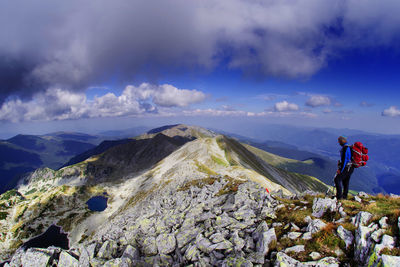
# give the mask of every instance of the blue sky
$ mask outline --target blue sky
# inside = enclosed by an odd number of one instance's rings
[[[119,0],[114,2],[100,1],[72,1],[58,5],[46,0],[37,5],[22,0],[20,4],[1,2],[0,11],[0,136],[4,138],[17,133],[42,133],[59,130],[83,131],[89,132],[146,125],[152,126],[180,122],[223,128],[239,129],[244,122],[291,124],[320,127],[350,128],[374,132],[400,134],[400,20],[397,15],[400,10],[398,1],[327,1],[267,1],[235,0],[227,2],[212,0],[197,2],[175,0],[148,2]]]

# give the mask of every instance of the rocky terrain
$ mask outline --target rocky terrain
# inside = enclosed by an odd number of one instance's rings
[[[234,179],[227,177],[218,176],[194,181],[177,188],[169,184],[164,186],[164,190],[149,195],[103,224],[95,234],[79,244],[73,246],[68,250],[52,247],[46,249],[30,248],[26,251],[19,249],[5,266],[177,266],[398,266],[400,260],[398,247],[399,227],[398,211],[400,200],[394,197],[379,196],[375,197],[362,193],[350,200],[341,202],[308,192],[300,195],[284,196],[279,191],[271,194],[254,182]],[[374,214],[364,211],[376,209]],[[386,209],[388,204],[395,205]]]
[[[7,260],[6,266],[365,266],[393,266],[400,260],[399,234],[400,198],[381,195],[373,196],[361,192],[347,200],[339,202],[324,195],[328,186],[311,176],[288,172],[271,165],[263,151],[246,146],[234,139],[196,127],[175,125],[154,130],[129,142],[115,146],[98,155],[94,155],[84,161],[58,170],[40,169],[29,175],[19,187],[0,196],[0,259]],[[25,249],[22,244],[38,234],[42,233],[52,224],[60,225],[68,234],[69,250],[55,247]],[[90,197],[105,193],[108,197],[108,207],[102,212],[90,211],[85,203]]]

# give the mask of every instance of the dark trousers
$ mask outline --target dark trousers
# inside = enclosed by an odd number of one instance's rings
[[[335,179],[336,191],[336,196],[338,200],[344,198],[342,199],[347,199],[350,178],[354,170],[354,167],[352,166],[346,166],[344,170],[339,174],[337,175]],[[342,188],[343,185],[343,190]]]

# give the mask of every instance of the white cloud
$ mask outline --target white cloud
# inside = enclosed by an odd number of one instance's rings
[[[308,106],[312,107],[327,106],[331,105],[332,102],[330,97],[321,95],[311,95],[308,99],[305,104]]]
[[[387,109],[386,109],[382,112],[382,116],[395,117],[396,117],[400,116],[400,109],[399,109],[395,106],[391,106]]]
[[[35,95],[32,100],[23,102],[19,99],[11,100],[4,103],[0,109],[0,121],[9,121],[13,122],[24,121],[49,120],[59,120],[85,118],[103,117],[127,116],[154,113],[158,113],[159,108],[187,107],[189,105],[203,101],[207,97],[203,92],[195,90],[180,89],[168,84],[158,85],[160,86],[143,83],[139,86],[128,85],[122,93],[118,96],[113,93],[108,93],[101,96],[95,96],[93,100],[88,100],[85,94],[73,92],[56,88],[52,88]]]
[[[282,112],[295,111],[299,110],[299,106],[298,105],[294,103],[290,103],[286,101],[281,101],[283,102],[279,102],[275,103],[274,107],[274,111],[278,112]]]

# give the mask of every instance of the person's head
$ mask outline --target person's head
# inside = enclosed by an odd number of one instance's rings
[[[342,146],[347,143],[347,137],[345,136],[339,136],[338,141],[338,143]]]

